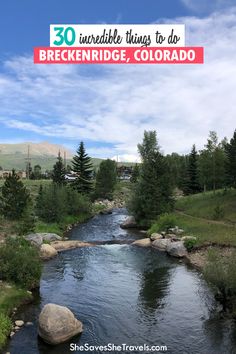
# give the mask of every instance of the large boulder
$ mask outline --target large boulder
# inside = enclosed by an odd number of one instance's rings
[[[93,245],[93,244],[86,242],[79,241],[75,240],[68,240],[66,241],[56,241],[51,244],[51,246],[57,250],[58,252],[66,250],[78,248],[83,247],[88,247]]]
[[[39,247],[42,245],[43,241],[43,239],[42,234],[38,233],[32,233],[34,234],[29,234],[25,236],[25,239],[29,241],[32,245]]]
[[[163,235],[162,235],[158,233],[153,233],[153,235],[152,233],[150,237],[151,241],[159,240],[157,239],[163,239]]]
[[[59,240],[57,241],[63,240],[61,239],[63,238],[58,235],[54,233],[42,233],[43,241],[52,242],[52,241],[56,241]]]
[[[47,260],[52,258],[56,256],[58,253],[56,249],[50,245],[48,244],[43,244],[40,248],[40,256],[43,260]]]
[[[76,335],[80,334],[83,330],[83,326],[81,322],[77,320],[71,311],[67,307],[61,306],[54,304],[48,304],[44,306],[44,307],[39,317],[39,322],[38,333],[41,338],[47,343],[54,345],[65,342]]]
[[[171,243],[171,240],[167,239],[158,239],[152,242],[152,246],[156,248],[161,251],[165,251],[167,250],[167,246]]]
[[[31,242],[30,243],[38,247],[39,247],[42,245],[43,241],[50,242],[55,241],[59,241],[63,239],[58,235],[54,233],[32,233],[25,236],[26,241],[27,240]]]
[[[181,258],[187,255],[187,251],[184,245],[184,242],[182,241],[179,241],[175,242],[171,242],[167,245],[167,249],[166,250],[169,255],[172,256],[176,257]]]
[[[151,246],[151,242],[149,238],[143,238],[145,239],[140,239],[133,242],[132,245],[140,246],[141,247],[149,247]]]
[[[126,229],[133,228],[137,228],[137,223],[134,217],[132,216],[128,217],[120,226],[121,228]]]

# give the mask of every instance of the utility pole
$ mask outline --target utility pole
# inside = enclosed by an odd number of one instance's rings
[[[67,166],[66,155],[66,151],[64,151],[64,167],[66,171]]]
[[[30,159],[31,161],[30,154],[30,145],[28,145],[27,150],[26,166],[26,178],[29,179],[30,177],[30,170],[31,166]]]

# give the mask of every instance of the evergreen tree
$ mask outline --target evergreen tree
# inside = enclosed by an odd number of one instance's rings
[[[140,169],[140,175],[135,186],[129,206],[131,211],[140,225],[146,226],[150,226],[151,222],[156,219],[156,217],[162,213],[171,211],[173,207],[172,188],[168,177],[169,175],[168,166],[166,160],[160,151],[160,148],[158,144],[155,131],[151,131],[149,132],[145,131],[144,136],[143,143],[138,145],[138,149],[141,156],[142,162]]]
[[[62,157],[61,156],[59,151],[56,164],[53,166],[52,179],[54,183],[60,186],[65,184],[65,169]]]
[[[193,194],[198,193],[202,190],[201,189],[199,182],[199,175],[197,159],[198,158],[196,149],[195,145],[193,145],[188,161],[187,172],[184,187],[183,189],[185,194]]]
[[[226,175],[227,185],[231,187],[236,188],[236,129],[232,138],[229,143],[226,144],[225,149],[227,159],[226,162]]]
[[[132,182],[130,183],[136,183],[138,179],[139,175],[139,167],[137,163],[136,163],[132,171],[131,177],[130,181]]]
[[[201,151],[198,162],[199,164],[200,183],[204,190],[214,190],[214,191],[218,188],[224,187],[225,181],[225,156],[224,141],[218,143],[218,138],[216,132],[210,131],[208,140],[204,150]]]
[[[37,180],[41,178],[42,170],[41,171],[41,166],[39,165],[35,165],[34,168],[34,173],[33,171],[34,175],[34,178]]]
[[[81,142],[75,156],[73,157],[72,164],[72,169],[76,174],[77,172],[77,177],[73,184],[72,184],[74,188],[75,189],[79,192],[85,194],[87,194],[91,192],[93,188],[92,182],[93,172],[93,166],[91,160],[91,158],[86,154],[83,142]]]
[[[24,212],[27,207],[30,200],[30,195],[28,191],[21,181],[19,177],[13,169],[12,172],[6,179],[2,188],[2,194],[0,197],[0,209],[2,213],[6,218],[11,219],[20,219]]]
[[[116,165],[115,161],[113,161],[109,159],[102,161],[99,167],[99,169],[96,176],[95,195],[96,198],[105,198],[112,199],[112,195],[117,181],[117,176]]]

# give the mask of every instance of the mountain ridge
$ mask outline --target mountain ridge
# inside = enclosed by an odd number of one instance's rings
[[[56,144],[50,143],[48,141],[45,141],[37,143],[32,142],[12,143],[7,144],[5,143],[0,143],[0,156],[3,155],[9,155],[13,154],[17,155],[21,154],[26,155],[28,154],[28,148],[30,156],[42,156],[44,155],[50,157],[56,157],[58,156],[58,152],[60,151],[63,157],[65,151],[67,158],[72,158],[73,155],[71,151],[67,148],[60,144]]]

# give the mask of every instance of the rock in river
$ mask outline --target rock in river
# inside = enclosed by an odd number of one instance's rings
[[[40,256],[43,260],[47,260],[52,258],[56,256],[58,253],[56,249],[50,245],[48,244],[43,244],[40,249]]]
[[[77,320],[71,311],[67,307],[61,306],[54,304],[48,304],[44,306],[44,307],[39,317],[39,322],[38,333],[41,338],[46,342],[50,344],[54,345],[65,342],[76,335],[80,334],[83,330],[83,326],[81,322]]]
[[[167,246],[167,250],[166,248],[167,253],[171,256],[178,257],[180,258],[185,256],[187,255],[187,251],[184,245],[183,241],[179,241],[175,242],[170,242]]]
[[[151,242],[149,238],[143,238],[145,239],[140,239],[133,242],[132,245],[134,245],[142,247],[147,247],[151,246]]]
[[[158,233],[153,233],[153,235],[152,233],[150,237],[151,241],[154,241],[158,239],[163,239],[163,235],[162,235]]]
[[[124,229],[133,228],[137,228],[137,224],[134,217],[132,216],[129,217],[119,226]]]
[[[171,242],[171,240],[167,239],[158,239],[152,242],[152,246],[156,248],[161,251],[166,251],[167,247]]]

